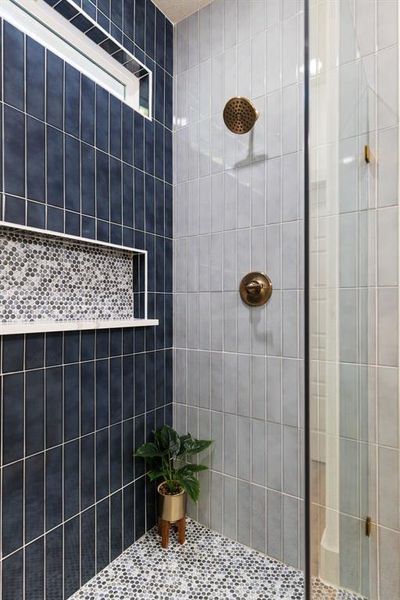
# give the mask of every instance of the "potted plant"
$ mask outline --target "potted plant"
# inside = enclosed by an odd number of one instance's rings
[[[200,485],[195,474],[208,469],[205,465],[198,464],[190,462],[191,457],[205,450],[212,444],[212,440],[200,440],[193,438],[190,433],[180,436],[171,426],[165,425],[154,432],[154,441],[150,441],[140,446],[135,453],[136,457],[145,459],[149,469],[147,473],[150,481],[161,480],[157,488],[158,502],[159,530],[162,535],[163,548],[168,545],[169,525],[174,522],[178,525],[179,541],[183,544],[185,533],[185,519],[187,494],[195,503],[199,499]]]

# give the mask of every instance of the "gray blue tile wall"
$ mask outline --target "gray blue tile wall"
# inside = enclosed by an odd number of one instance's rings
[[[175,147],[174,246],[174,417],[177,428],[215,440],[208,473],[201,473],[202,493],[198,506],[190,506],[193,518],[230,537],[296,567],[303,566],[302,489],[303,324],[302,240],[303,236],[302,133],[303,3],[296,0],[215,0],[176,26],[174,128]],[[234,95],[251,97],[260,115],[251,134],[234,135],[225,127],[222,116],[225,102]],[[241,278],[253,269],[268,272],[275,287],[269,304],[261,308],[249,308],[242,303],[238,291]]]
[[[1,403],[2,407],[1,496],[2,600],[64,600],[155,523],[154,490],[145,483],[143,465],[132,460],[133,448],[147,437],[153,428],[172,420],[172,25],[151,2],[128,0],[90,2],[86,0],[77,4],[154,73],[154,119],[149,121],[7,22],[1,24],[1,48],[3,59],[1,95],[2,146],[1,175],[3,220],[144,249],[149,251],[149,316],[161,319],[159,328],[74,332],[3,337],[1,341]]]

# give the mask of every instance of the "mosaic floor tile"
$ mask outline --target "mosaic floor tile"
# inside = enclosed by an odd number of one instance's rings
[[[166,551],[161,548],[157,530],[153,529],[129,548],[113,562],[80,590],[72,596],[71,600],[212,600],[220,599],[229,600],[303,600],[303,574],[296,570],[210,530],[193,521],[188,520],[187,529],[187,543],[181,547],[177,542],[176,537],[171,531],[170,545]],[[321,594],[316,600],[362,600],[346,592],[338,592],[319,583],[318,590]]]

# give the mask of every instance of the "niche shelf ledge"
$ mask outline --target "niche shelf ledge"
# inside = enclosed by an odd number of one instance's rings
[[[0,335],[7,335],[54,332],[90,330],[122,328],[156,326],[160,323],[158,319],[143,319],[135,318],[131,320],[104,320],[72,321],[40,321],[32,322],[0,323]]]

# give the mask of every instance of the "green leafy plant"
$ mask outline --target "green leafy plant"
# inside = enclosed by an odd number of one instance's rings
[[[147,474],[151,481],[162,479],[169,494],[175,495],[184,490],[195,503],[199,498],[200,485],[195,473],[206,470],[207,466],[190,462],[191,457],[205,450],[212,444],[212,440],[200,440],[193,438],[190,433],[180,436],[171,426],[165,425],[154,432],[154,440],[141,445],[135,452],[135,456],[146,460],[149,470]]]

